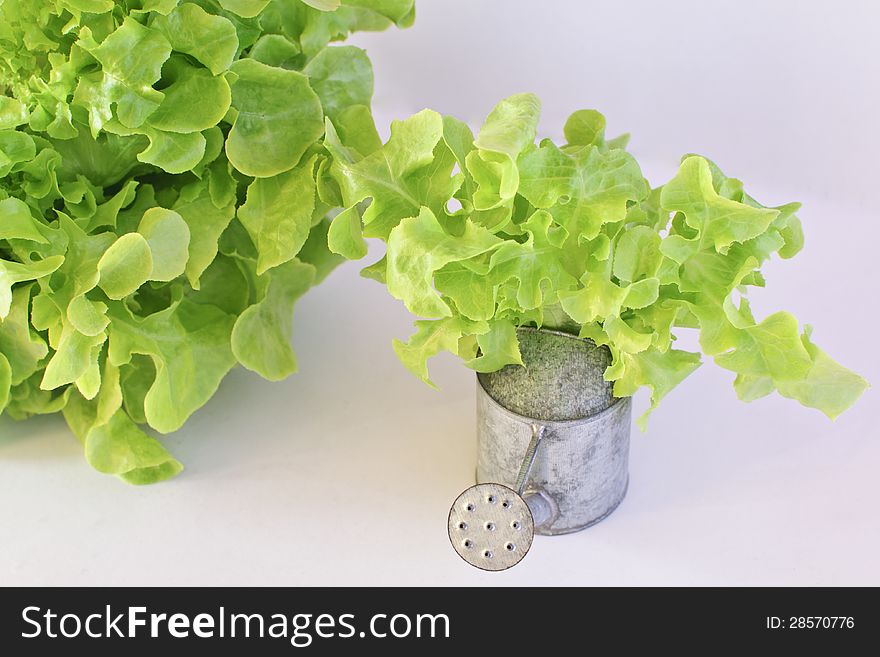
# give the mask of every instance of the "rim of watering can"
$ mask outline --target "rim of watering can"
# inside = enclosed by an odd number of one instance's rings
[[[563,329],[553,329],[524,325],[522,326],[517,326],[515,330],[520,331],[543,333],[551,334],[577,341],[589,343],[598,348],[604,347],[595,343],[595,341],[590,338],[582,338],[575,334]]]
[[[492,397],[483,385],[478,372],[476,376],[479,387],[491,403],[506,414],[515,419],[531,424],[536,423],[545,426],[569,426],[577,424],[582,424],[594,421],[617,410],[621,402],[632,399],[629,397],[612,397],[612,402],[605,408],[597,413],[577,418],[565,420],[540,420],[523,415],[511,410]],[[529,326],[520,326],[515,328],[518,330],[551,334],[574,340],[596,344],[593,340],[586,338],[581,338],[576,335],[561,330],[540,328]],[[601,349],[601,344],[595,346]]]
[[[613,400],[609,406],[597,413],[579,418],[564,420],[541,420],[522,415],[511,410],[501,404],[490,395],[483,385],[478,376],[477,377],[478,386],[490,403],[499,409],[505,414],[513,418],[521,421],[527,424],[536,424],[549,427],[556,426],[570,426],[578,424],[586,424],[597,420],[618,410],[621,404],[629,401],[632,397],[612,397]]]
[[[521,326],[517,326],[515,330],[520,331],[525,331],[547,333],[569,338],[577,341],[588,342],[595,344],[597,344],[589,338],[582,338],[575,334],[561,329],[553,329],[524,325],[523,325]]]
[[[530,326],[519,326],[514,330],[521,331],[549,334],[573,340],[578,342],[582,342],[590,344],[597,349],[604,349],[610,353],[607,346],[598,344],[590,338],[582,337],[567,331],[560,329],[552,329]],[[614,399],[621,399],[615,396]],[[593,417],[591,416],[583,416],[586,417]]]

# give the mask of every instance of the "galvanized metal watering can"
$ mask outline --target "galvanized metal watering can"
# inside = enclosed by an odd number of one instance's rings
[[[478,375],[477,396],[478,485],[459,496],[450,513],[449,532],[453,547],[468,563],[487,570],[502,570],[519,562],[531,544],[528,529],[543,535],[565,534],[587,528],[605,518],[620,504],[627,490],[631,405],[630,398],[613,398],[610,384],[602,378],[611,358],[608,349],[563,332],[523,327],[517,330],[524,367],[510,366],[497,372]],[[513,523],[519,523],[519,533],[509,534]],[[499,507],[488,500],[493,497],[503,504]]]

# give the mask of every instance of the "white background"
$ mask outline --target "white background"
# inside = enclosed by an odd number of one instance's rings
[[[775,396],[745,406],[733,394],[730,374],[707,363],[663,402],[645,435],[634,429],[629,495],[613,516],[581,534],[537,539],[525,562],[502,574],[472,570],[453,553],[444,531],[449,504],[472,480],[475,460],[473,374],[450,358],[439,358],[432,369],[440,393],[423,386],[397,363],[389,341],[409,334],[411,317],[377,284],[358,277],[357,262],[343,267],[298,306],[295,341],[302,371],[286,382],[272,385],[243,370],[231,374],[213,401],[166,444],[188,469],[173,482],[139,489],[93,472],[83,461],[80,446],[57,417],[17,424],[0,419],[0,584],[280,584],[841,585],[880,584],[880,439],[874,389],[837,422]],[[802,200],[807,249],[793,261],[768,264],[768,288],[753,297],[759,313],[785,308],[816,327],[814,338],[830,353],[874,382],[880,381],[877,344],[877,175],[874,165],[880,146],[879,6],[872,2],[725,2],[422,0],[415,28],[355,38],[371,54],[377,77],[376,114],[384,124],[427,106],[478,123],[498,99],[528,89],[544,99],[543,134],[556,137],[568,112],[591,106],[607,113],[610,133],[633,132],[632,148],[655,184],[673,175],[680,154],[695,151],[711,157],[767,205]]]

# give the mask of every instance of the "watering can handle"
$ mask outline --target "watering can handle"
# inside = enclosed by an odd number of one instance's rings
[[[531,423],[532,435],[517,477],[516,485],[516,492],[521,496],[528,506],[533,517],[534,527],[537,529],[552,523],[558,514],[558,510],[554,502],[542,491],[534,491],[527,494],[524,492],[528,483],[530,473],[536,459],[537,452],[544,437],[546,426],[535,423]]]
[[[536,459],[538,449],[543,438],[546,427],[535,423],[531,424],[532,435],[517,477],[515,491],[522,496],[528,481],[530,472]]]

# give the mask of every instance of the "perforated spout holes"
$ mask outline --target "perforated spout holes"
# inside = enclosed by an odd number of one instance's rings
[[[514,566],[525,557],[531,546],[534,535],[534,521],[530,509],[521,496],[508,487],[494,483],[485,483],[468,488],[454,502],[449,514],[448,529],[451,544],[460,557],[472,566],[489,571],[500,571]]]

